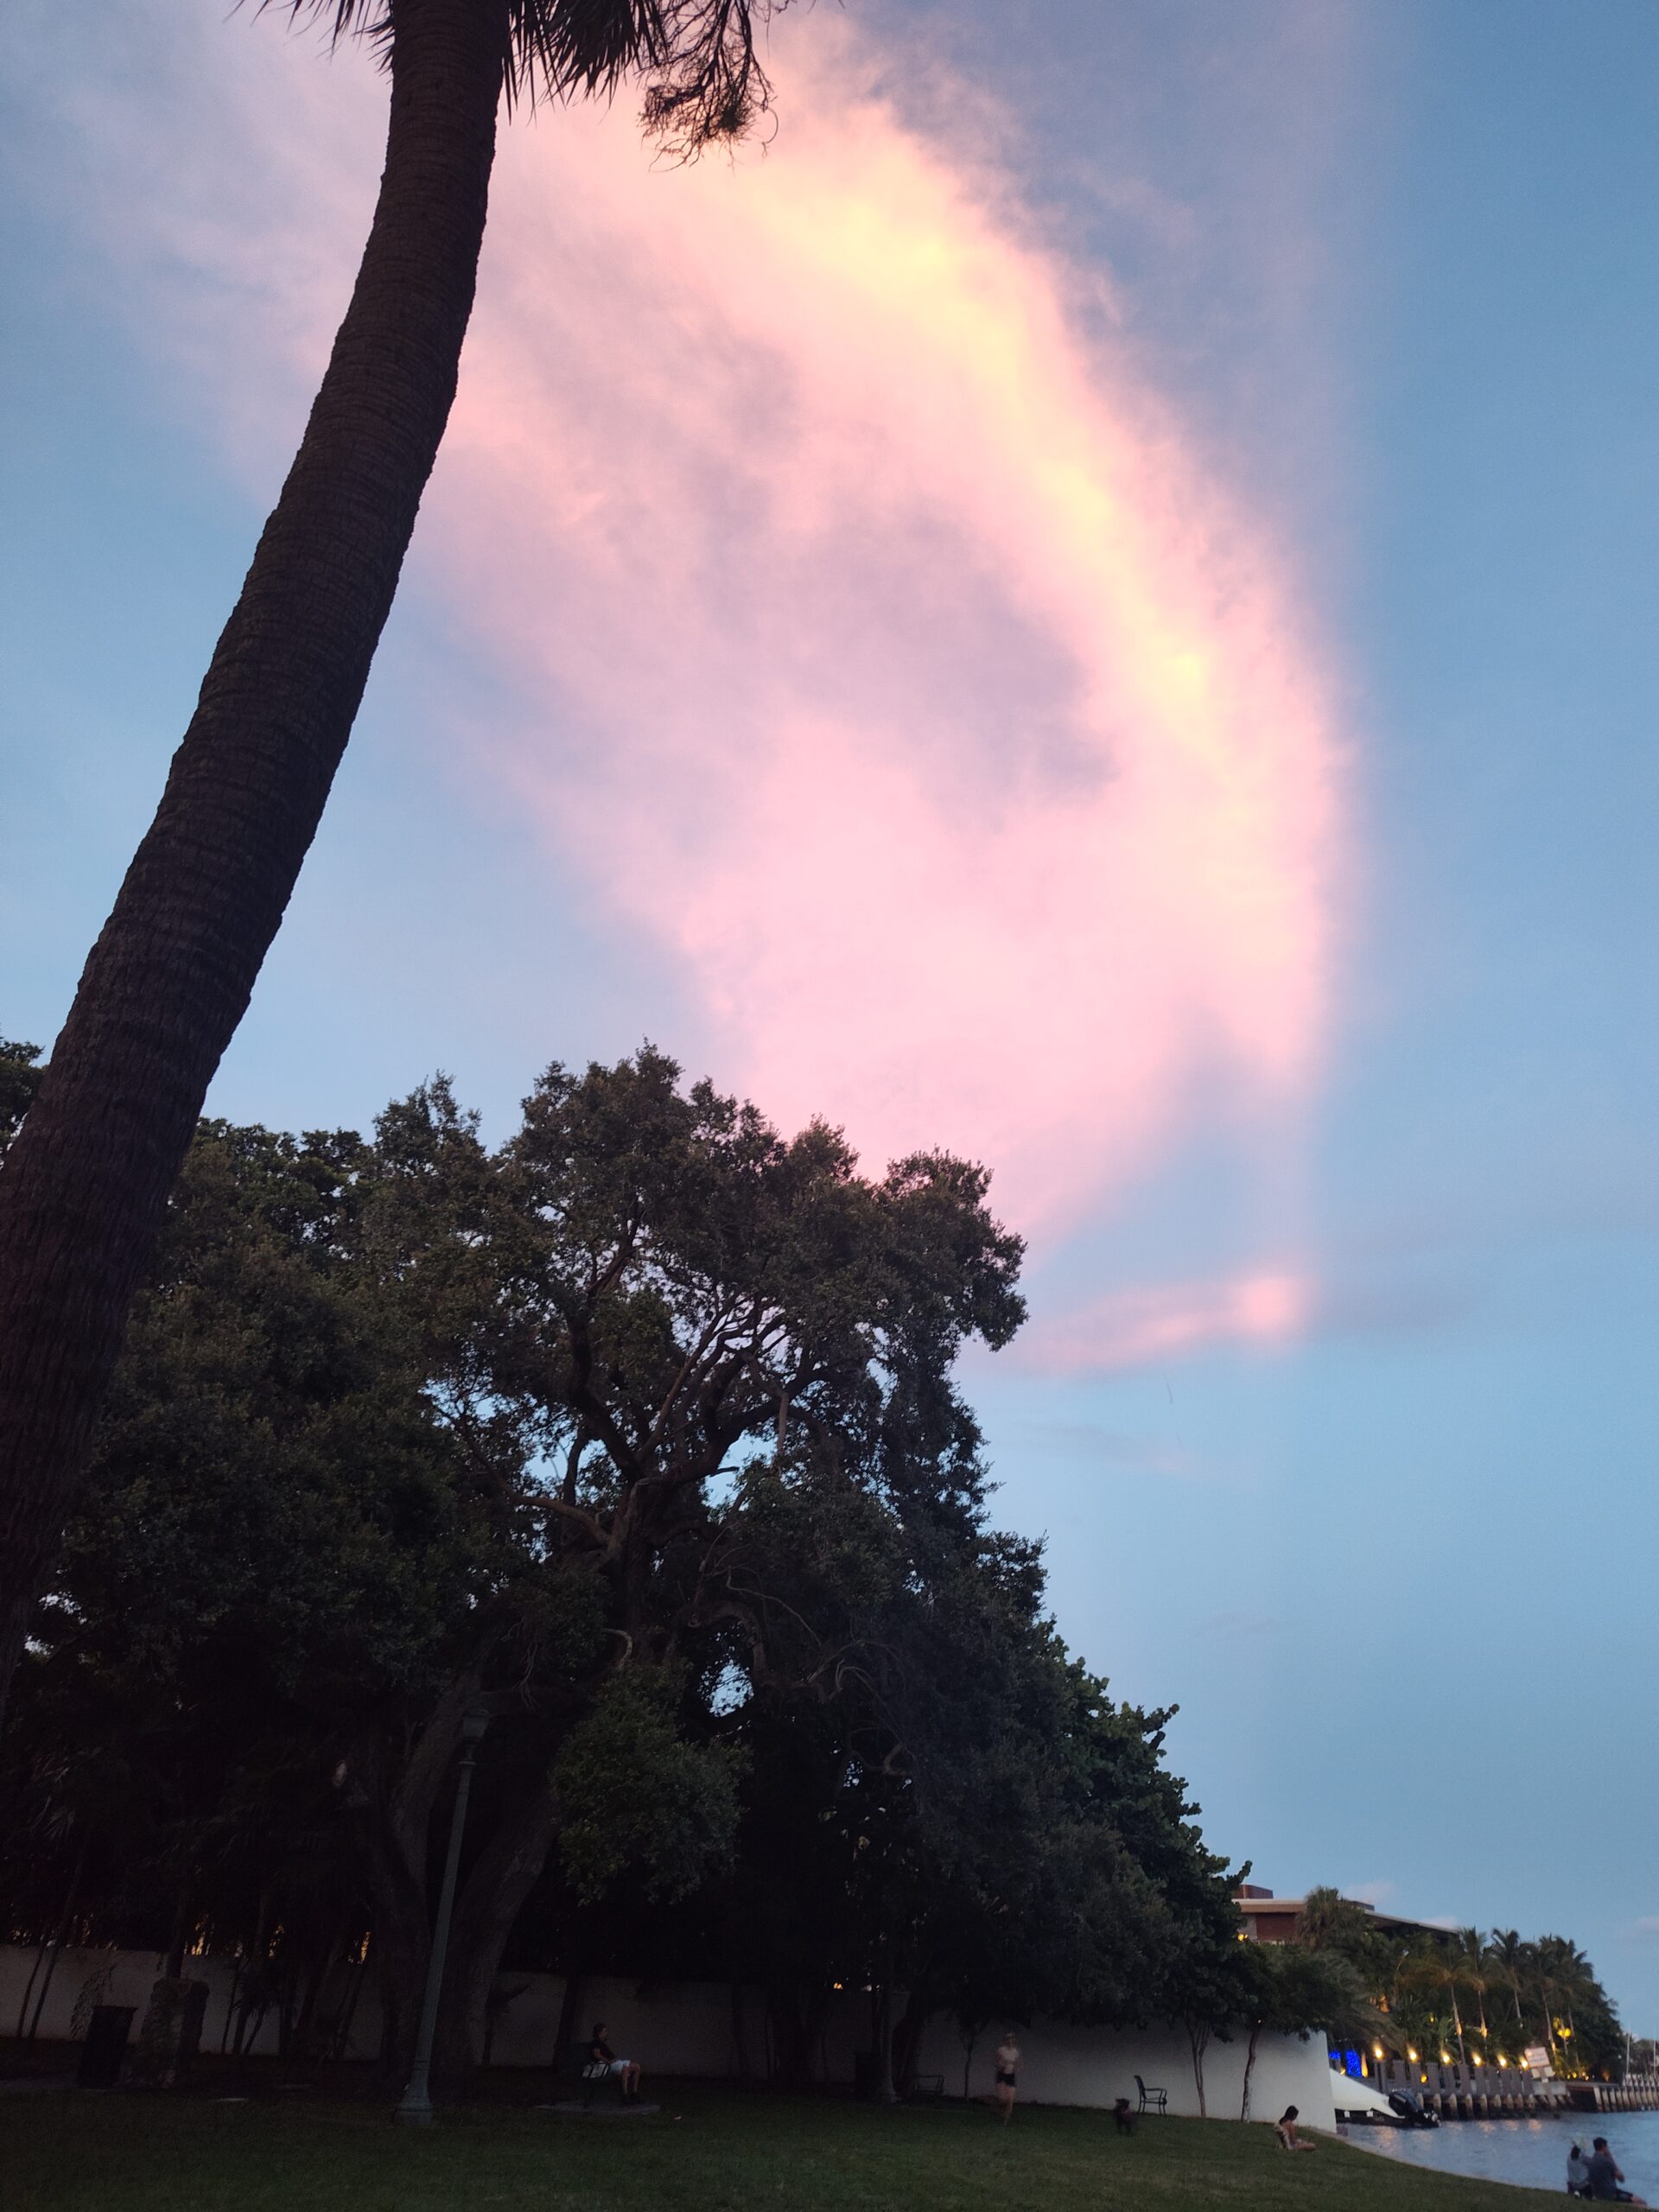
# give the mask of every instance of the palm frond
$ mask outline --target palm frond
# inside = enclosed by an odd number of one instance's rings
[[[680,158],[691,158],[715,142],[743,136],[771,104],[771,87],[757,54],[755,29],[787,0],[473,0],[473,4],[498,9],[502,22],[504,91],[509,102],[594,96],[608,99],[629,79],[644,79],[642,121],[648,134]],[[295,22],[322,24],[333,41],[363,37],[389,60],[398,27],[398,0],[257,0],[257,13],[274,7]]]

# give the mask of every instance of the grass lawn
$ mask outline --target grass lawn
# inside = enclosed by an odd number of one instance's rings
[[[306,2101],[225,2104],[192,2098],[48,2093],[0,2097],[0,2205],[5,2212],[439,2212],[520,2205],[560,2212],[1122,2212],[1211,2204],[1251,2212],[1521,2212],[1516,2190],[1415,2171],[1325,2139],[1312,2156],[1287,2157],[1263,2127],[1172,2120],[1141,2123],[1133,2138],[1118,2139],[1106,2114],[1026,2108],[1005,2133],[987,2110],[957,2107],[887,2108],[690,2090],[667,2098],[659,2116],[621,2124],[493,2107],[451,2112],[432,2133],[396,2131],[376,2107]]]

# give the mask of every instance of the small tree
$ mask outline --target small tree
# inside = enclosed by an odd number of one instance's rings
[[[1355,1967],[1338,1953],[1311,1950],[1302,1944],[1238,1944],[1233,1964],[1238,1984],[1238,2014],[1248,2037],[1239,2119],[1249,2120],[1253,2071],[1263,2031],[1306,2036],[1319,2029],[1344,2040],[1352,2037],[1371,2039],[1380,2030],[1383,2017],[1367,1999]]]

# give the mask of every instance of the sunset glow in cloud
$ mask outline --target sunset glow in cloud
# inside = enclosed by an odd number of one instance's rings
[[[1084,1205],[1144,1156],[1199,1079],[1219,1074],[1272,1092],[1305,1075],[1323,1011],[1332,806],[1328,710],[1262,543],[1228,507],[1147,391],[1080,332],[1080,280],[988,197],[995,180],[963,173],[868,91],[833,23],[792,42],[784,130],[766,160],[653,174],[620,118],[584,114],[513,141],[497,207],[493,263],[466,377],[442,507],[452,586],[552,710],[517,733],[505,763],[604,900],[672,949],[727,1042],[721,1065],[788,1125],[822,1109],[877,1154],[940,1141],[994,1162],[1003,1202],[1039,1220]]]
[[[768,153],[654,169],[625,111],[547,111],[505,132],[482,287],[454,423],[421,525],[421,573],[487,646],[525,704],[509,726],[470,730],[478,773],[510,781],[589,912],[656,946],[676,976],[713,1070],[789,1127],[822,1111],[874,1158],[942,1142],[993,1164],[1001,1205],[1029,1226],[1071,1221],[1184,1126],[1201,1088],[1265,1102],[1295,1094],[1313,1065],[1325,1001],[1335,819],[1330,706],[1271,543],[1236,511],[1119,342],[1100,338],[1100,289],[1046,244],[994,162],[931,143],[874,89],[879,60],[823,13],[794,22],[776,61],[783,124]],[[211,110],[236,146],[232,199],[211,148],[152,216],[175,264],[207,277],[179,325],[240,425],[280,381],[301,389],[325,349],[365,212],[352,192],[384,93],[365,70],[231,25],[203,49],[228,80]],[[557,947],[550,947],[547,1034],[556,1035]],[[232,266],[238,315],[211,323]]]
[[[1020,1363],[1056,1376],[1104,1373],[1173,1359],[1221,1344],[1265,1346],[1292,1340],[1303,1332],[1313,1314],[1313,1286],[1294,1271],[1262,1271],[1228,1280],[1175,1285],[1113,1294],[1052,1319],[1039,1319],[1020,1341]]]

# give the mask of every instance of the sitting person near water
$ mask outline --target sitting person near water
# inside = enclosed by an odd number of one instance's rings
[[[1567,2191],[1571,2196],[1580,2198],[1587,2198],[1589,2195],[1589,2167],[1588,2161],[1580,2145],[1575,2142],[1570,2147],[1567,2167]]]
[[[1584,2193],[1590,2200],[1640,2204],[1646,2202],[1622,2186],[1625,2177],[1613,2158],[1605,2138],[1598,2137],[1593,2139],[1591,2155],[1587,2162],[1587,2186]]]
[[[1299,2107],[1294,2104],[1288,2106],[1279,2121],[1275,2123],[1274,2133],[1282,2147],[1292,2152],[1310,2151],[1315,2147],[1313,2144],[1300,2139],[1298,2135],[1296,2124],[1299,2117]]]
[[[585,2079],[598,2079],[613,2075],[620,2078],[625,2101],[633,2101],[638,2098],[642,2070],[635,2061],[619,2059],[607,2039],[607,2023],[594,2023],[589,2047],[588,2062],[584,2069]]]

